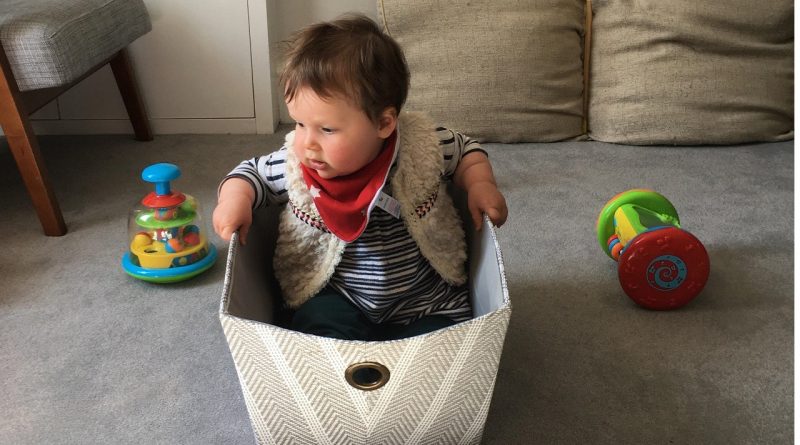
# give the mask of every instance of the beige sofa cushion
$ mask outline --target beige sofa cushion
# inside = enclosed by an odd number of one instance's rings
[[[387,32],[396,39],[403,48],[411,71],[411,87],[406,109],[427,112],[438,122],[482,141],[500,142],[555,141],[580,136],[582,132],[582,48],[584,13],[584,0],[472,0],[468,2],[453,0],[378,0],[378,11]]]
[[[590,138],[602,141],[635,144],[729,144],[756,141],[778,141],[793,138],[793,4],[791,0],[774,0],[767,2],[736,0],[722,2],[711,0],[594,0],[588,125]]]

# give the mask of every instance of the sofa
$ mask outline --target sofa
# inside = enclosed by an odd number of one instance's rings
[[[429,111],[438,122],[481,140],[489,153],[499,184],[509,202],[509,221],[498,231],[513,309],[483,439],[485,443],[698,443],[709,444],[784,443],[792,440],[793,384],[792,346],[793,302],[792,282],[794,141],[793,2],[785,0],[763,3],[737,0],[722,3],[703,0],[534,0],[402,1],[378,0],[378,16],[386,31],[403,46],[413,76],[407,108]],[[677,311],[644,310],[625,296],[617,277],[617,263],[607,257],[595,238],[595,223],[604,204],[616,194],[632,188],[656,189],[675,205],[684,228],[699,238],[709,252],[711,271],[706,287],[695,300]]]
[[[740,0],[725,3],[685,0],[662,2],[651,0],[570,0],[494,1],[473,0],[467,1],[378,1],[378,13],[385,29],[404,49],[413,76],[407,108],[428,110],[440,122],[486,142],[547,142],[579,139],[638,145],[668,144],[674,145],[723,144],[788,140],[793,138],[793,2],[786,0],[773,1],[766,5]]]

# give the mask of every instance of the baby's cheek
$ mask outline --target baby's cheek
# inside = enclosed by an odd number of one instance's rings
[[[354,164],[358,162],[354,156],[345,154],[340,151],[336,150],[325,150],[324,155],[327,163],[339,169],[346,169]]]

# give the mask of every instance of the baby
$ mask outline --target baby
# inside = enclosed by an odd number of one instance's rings
[[[300,31],[292,39],[280,77],[288,110],[296,125],[279,151],[242,162],[223,180],[213,215],[213,229],[226,241],[238,230],[243,244],[252,221],[252,209],[264,206],[286,204],[281,213],[274,268],[287,305],[295,310],[290,329],[317,335],[350,340],[387,340],[418,335],[472,318],[466,283],[466,250],[462,225],[445,186],[448,179],[467,192],[469,212],[478,230],[485,212],[497,227],[506,221],[507,209],[504,197],[498,190],[488,158],[478,143],[461,134],[432,124],[424,115],[401,111],[409,86],[409,72],[401,47],[369,18],[353,14],[334,21],[315,24]]]

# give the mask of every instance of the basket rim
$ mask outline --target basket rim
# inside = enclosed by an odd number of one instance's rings
[[[229,319],[242,323],[265,327],[282,331],[291,332],[297,335],[315,338],[322,338],[339,343],[351,345],[357,345],[381,343],[402,342],[410,340],[420,336],[408,337],[399,339],[380,341],[354,340],[345,340],[325,337],[294,331],[271,323],[254,320],[230,314],[228,310],[233,282],[233,270],[239,247],[239,231],[232,235],[229,246],[219,311],[220,320]],[[509,295],[504,263],[497,237],[496,229],[488,216],[484,214],[483,230],[489,230],[490,238],[493,244],[500,277],[500,281],[502,293],[502,304],[497,308],[485,314],[422,335],[428,336],[441,335],[451,330],[463,329],[472,324],[485,322],[487,319],[497,317],[510,318],[512,307]]]

